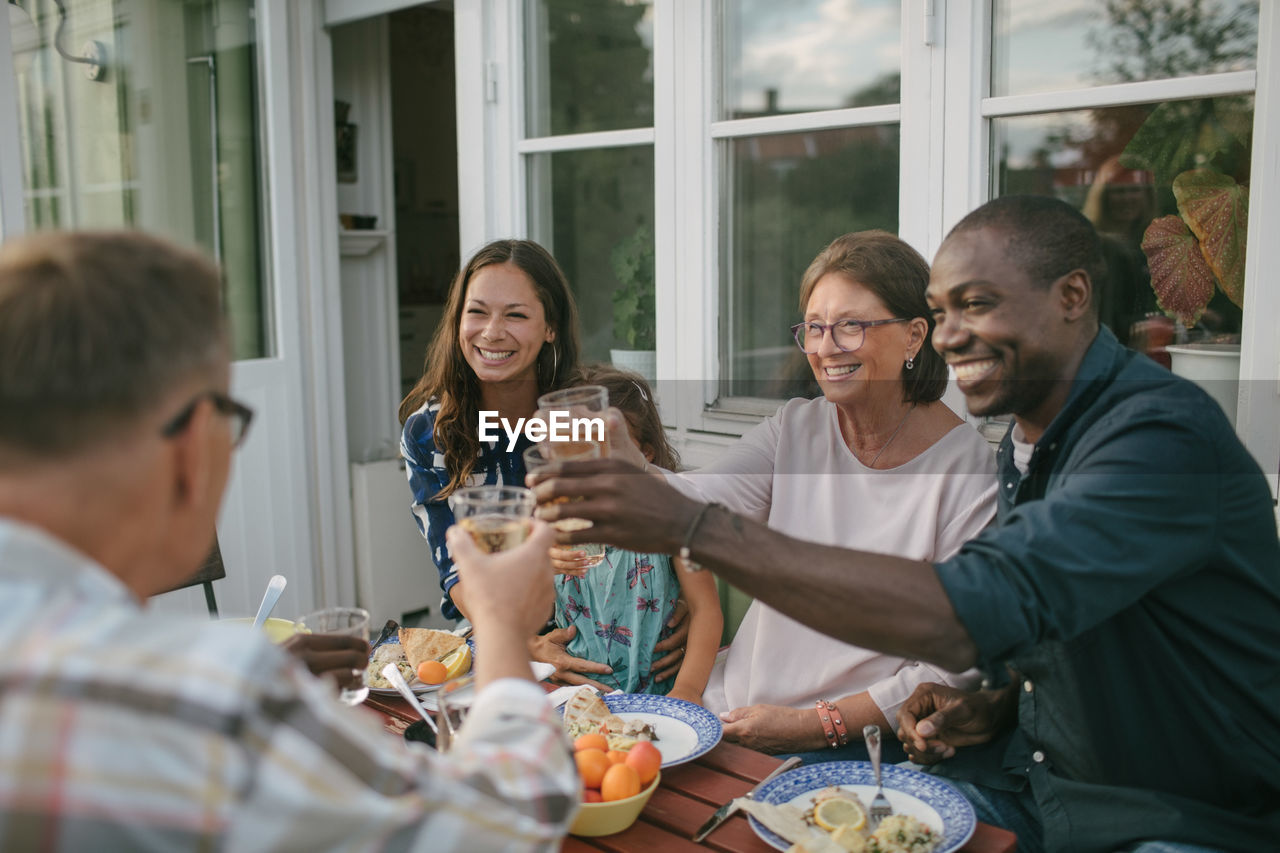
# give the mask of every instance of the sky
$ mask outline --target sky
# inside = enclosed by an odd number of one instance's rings
[[[731,54],[725,70],[727,105],[750,111],[763,109],[766,88],[778,88],[780,108],[789,111],[843,107],[847,96],[885,74],[900,69],[900,5],[898,0],[773,0],[740,0],[726,4],[726,50]]]
[[[751,112],[764,108],[765,89],[778,88],[780,108],[786,111],[842,107],[848,95],[887,73],[900,70],[900,2],[894,0],[731,0],[725,4],[727,66],[725,72],[727,105]],[[1087,39],[1103,23],[1103,0],[993,0],[993,26],[996,58],[992,94],[1028,94],[1111,82],[1100,77],[1107,59]],[[1217,0],[1229,11],[1248,4],[1246,0]],[[909,1],[908,10],[918,6]]]

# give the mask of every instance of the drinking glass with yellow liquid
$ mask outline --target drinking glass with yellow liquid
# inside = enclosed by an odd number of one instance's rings
[[[550,457],[563,461],[588,446],[597,446],[599,457],[607,457],[609,453],[608,433],[605,418],[609,405],[607,388],[596,385],[587,385],[555,391],[538,397],[536,416],[545,421],[550,431],[547,443]]]
[[[454,492],[450,499],[457,523],[468,532],[481,550],[490,553],[512,549],[521,544],[527,537],[531,528],[531,519],[536,503],[532,490],[522,487],[490,485],[462,488]]]
[[[557,446],[558,442],[547,441],[530,447],[525,451],[523,456],[527,473],[532,473],[552,462],[569,461],[578,461],[600,458],[602,454],[599,444],[588,443],[567,449]],[[559,546],[570,551],[583,569],[590,568],[598,564],[604,559],[604,544],[589,543]],[[593,524],[590,520],[575,518],[565,518],[552,523],[557,531],[568,532],[590,528]],[[568,497],[554,499],[554,503],[570,502]]]

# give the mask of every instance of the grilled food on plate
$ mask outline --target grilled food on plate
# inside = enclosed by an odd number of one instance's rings
[[[658,737],[652,726],[639,720],[625,721],[612,712],[596,690],[589,686],[582,686],[564,705],[564,727],[571,740],[583,734],[598,732],[606,735],[610,749],[621,751],[627,751],[640,740],[657,741]]]
[[[446,631],[422,628],[400,628],[398,635],[405,657],[415,673],[422,662],[430,660],[438,660],[465,644],[465,639]]]

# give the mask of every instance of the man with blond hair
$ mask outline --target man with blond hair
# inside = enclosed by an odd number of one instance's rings
[[[251,411],[231,397],[228,336],[220,305],[218,271],[199,255],[139,233],[45,233],[0,246],[0,643],[8,652],[0,661],[0,850],[312,849],[549,850],[557,847],[575,810],[579,784],[563,737],[541,690],[531,680],[525,647],[554,597],[546,554],[552,533],[540,525],[523,548],[497,556],[480,555],[464,535],[450,546],[475,595],[471,617],[486,646],[475,664],[480,692],[462,733],[446,756],[389,736],[372,715],[345,707],[293,657],[246,628],[147,613],[145,599],[190,577],[209,549],[235,446],[245,437]]]

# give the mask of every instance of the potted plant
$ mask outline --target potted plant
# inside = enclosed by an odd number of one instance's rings
[[[1216,291],[1222,293],[1237,307],[1243,308],[1248,195],[1249,137],[1251,122],[1245,108],[1228,99],[1208,99],[1200,101],[1161,104],[1145,121],[1121,155],[1122,166],[1153,170],[1158,185],[1171,186],[1178,213],[1155,218],[1145,231],[1141,245],[1148,261],[1152,286],[1161,309],[1188,329],[1198,325]],[[1203,385],[1234,422],[1239,371],[1239,343],[1236,335],[1167,346],[1174,372]]]
[[[646,225],[639,225],[634,232],[621,240],[612,250],[610,260],[618,284],[612,295],[613,315],[613,332],[616,348],[611,349],[611,359],[614,366],[638,372],[651,383],[656,380],[656,331],[654,278],[655,274],[653,238]]]

